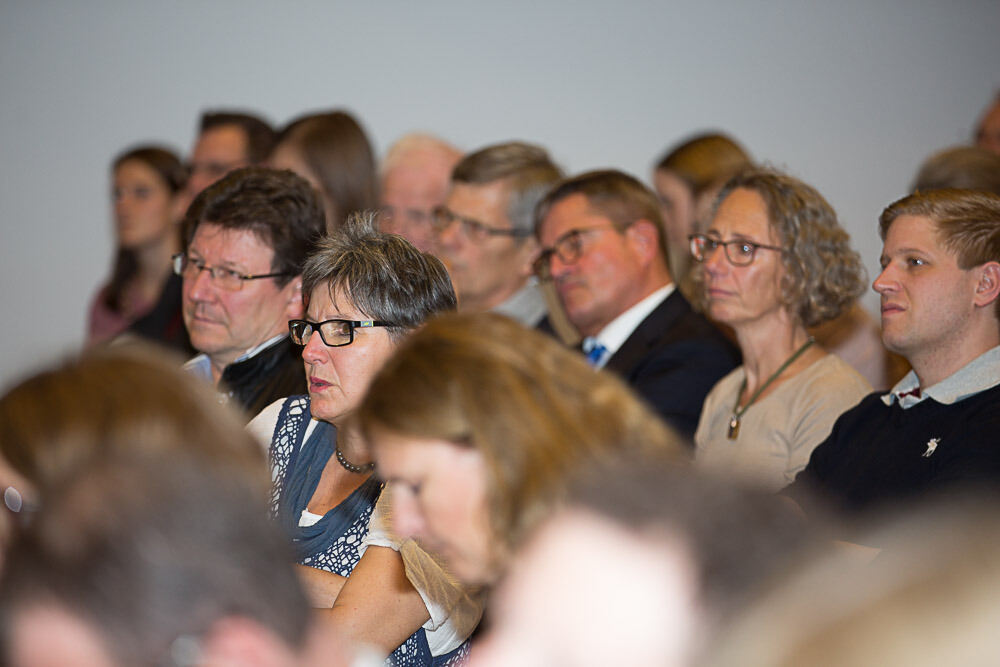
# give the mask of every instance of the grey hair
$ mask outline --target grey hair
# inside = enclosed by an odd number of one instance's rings
[[[359,311],[371,319],[391,322],[388,332],[395,341],[436,314],[457,309],[457,299],[447,270],[437,257],[419,250],[401,236],[377,231],[374,213],[360,212],[351,215],[342,227],[320,241],[317,251],[307,259],[303,272],[302,286],[303,300],[307,307],[313,290],[325,285],[332,298],[339,289]]]
[[[533,230],[535,207],[552,186],[562,179],[563,173],[542,147],[522,142],[509,142],[488,146],[464,157],[456,166],[452,174],[452,181],[456,183],[487,184],[499,181],[506,181],[509,188],[507,215],[514,229],[530,234]]]

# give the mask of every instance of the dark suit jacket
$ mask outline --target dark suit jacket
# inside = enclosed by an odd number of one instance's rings
[[[675,290],[643,320],[606,364],[605,368],[619,375],[669,423],[689,439],[693,437],[705,397],[714,384],[740,363],[739,351],[706,318],[695,312],[679,290]]]

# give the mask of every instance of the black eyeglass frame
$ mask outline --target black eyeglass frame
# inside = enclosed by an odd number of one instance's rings
[[[782,247],[759,243],[744,239],[732,239],[728,241],[724,241],[702,234],[692,234],[688,236],[690,253],[696,262],[704,263],[721,245],[724,249],[724,253],[728,261],[735,266],[749,266],[755,260],[757,250],[764,249],[785,253],[786,249]],[[746,246],[750,248],[750,253],[745,262],[742,257],[734,259],[730,252],[731,246]],[[705,249],[709,249],[706,254]]]
[[[234,289],[224,288],[228,291],[241,291],[244,281],[269,278],[290,277],[295,274],[284,272],[276,272],[264,274],[241,274],[235,270],[214,266],[210,266],[199,260],[194,260],[183,252],[172,255],[171,260],[174,273],[181,277],[189,264],[197,269],[199,274],[203,271],[208,271],[210,279],[217,285],[223,287],[217,276],[217,272],[224,272],[239,280],[239,287]]]
[[[532,230],[516,229],[506,229],[496,228],[471,218],[460,216],[444,206],[437,206],[432,210],[430,222],[435,233],[439,235],[456,222],[461,223],[463,234],[470,239],[476,235],[499,236],[504,236],[518,239],[522,239],[532,235]]]
[[[532,264],[533,271],[538,278],[543,281],[551,279],[551,260],[553,256],[558,256],[561,262],[565,264],[572,264],[579,260],[583,253],[581,237],[590,232],[603,231],[623,231],[622,229],[614,226],[608,227],[597,226],[570,229],[558,237],[552,246],[541,250]],[[566,243],[572,239],[571,245]]]
[[[349,320],[336,318],[317,322],[300,319],[288,320],[289,331],[292,340],[296,345],[305,346],[311,338],[313,332],[318,332],[323,343],[329,347],[340,347],[349,345],[354,342],[356,329],[361,328],[386,327],[398,326],[391,322],[376,320]],[[348,342],[338,343],[329,343],[323,333],[323,326],[334,322],[348,325]],[[311,328],[309,334],[305,335],[305,327]],[[295,331],[299,327],[303,328],[301,332]]]

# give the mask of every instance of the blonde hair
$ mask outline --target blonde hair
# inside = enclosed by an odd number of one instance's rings
[[[501,554],[513,549],[525,535],[564,495],[571,474],[583,464],[612,460],[622,451],[639,451],[680,461],[686,454],[680,437],[671,432],[616,376],[590,368],[581,356],[549,337],[494,313],[442,315],[411,336],[376,376],[357,415],[365,432],[377,427],[416,438],[442,440],[480,450],[489,470],[487,482],[491,526]]]

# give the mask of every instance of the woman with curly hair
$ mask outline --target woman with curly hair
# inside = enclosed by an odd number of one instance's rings
[[[695,436],[696,462],[702,468],[743,478],[776,490],[788,485],[807,463],[811,452],[829,433],[837,417],[872,390],[867,381],[842,360],[817,346],[806,329],[838,316],[851,305],[864,288],[865,272],[832,208],[815,189],[785,174],[759,169],[735,176],[722,190],[707,233],[690,236],[691,255],[701,264],[701,279],[709,317],[732,328],[743,355],[743,365],[725,377],[708,393]]]

